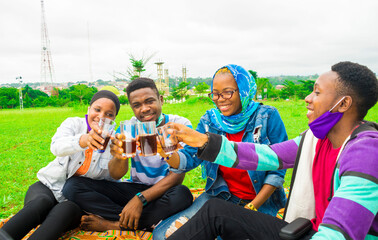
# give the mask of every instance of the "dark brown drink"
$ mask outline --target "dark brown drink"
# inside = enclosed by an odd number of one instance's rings
[[[110,139],[110,136],[107,136],[105,139],[103,146],[103,150],[105,150],[107,146]]]
[[[157,149],[156,134],[151,134],[149,135],[145,135],[139,136],[139,140],[141,145],[141,152],[143,156],[152,156],[157,154]]]
[[[123,149],[123,152],[125,157],[134,157],[136,154],[136,140],[134,139],[127,139],[129,140],[124,140],[122,145]]]
[[[105,141],[103,145],[102,143],[103,149],[98,149],[97,152],[102,153],[104,152],[110,139],[110,136],[109,136],[105,138]]]
[[[169,153],[170,153],[174,152],[177,148],[177,144],[175,145],[174,145],[166,147],[162,147],[162,148],[164,151],[164,152],[168,154]]]

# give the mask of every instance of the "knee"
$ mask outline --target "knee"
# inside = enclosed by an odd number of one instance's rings
[[[43,208],[51,209],[57,203],[55,198],[51,198],[48,196],[42,195],[34,200],[33,199],[33,203],[37,205],[42,207]]]
[[[178,198],[175,198],[177,202],[176,204],[182,205],[183,210],[184,209],[190,206],[193,202],[193,196],[189,189],[189,188],[184,185],[179,185],[175,187],[174,194]]]
[[[81,209],[78,205],[71,201],[66,201],[59,203],[57,206],[57,208],[60,208],[62,213],[64,212],[66,214],[70,216],[79,216],[80,219],[81,215]]]
[[[225,209],[227,206],[224,205],[227,203],[227,202],[221,199],[216,198],[212,198],[205,202],[205,203],[201,209],[199,210],[205,211],[211,213],[216,213],[220,211],[221,209]]]
[[[76,194],[80,188],[81,184],[79,177],[70,177],[66,182],[62,190],[63,195],[69,200],[71,201],[75,201],[76,197]]]
[[[29,214],[33,215],[37,217],[40,217],[40,221],[43,217],[44,215],[45,217],[48,213],[56,204],[57,203],[54,197],[49,198],[51,197],[44,195],[39,195],[41,196],[37,197],[25,204],[24,208],[29,212]]]
[[[71,201],[65,201],[58,204],[54,207],[54,213],[58,215],[59,217],[60,218],[71,223],[75,226],[79,224],[82,215],[82,211],[80,207],[78,205]]]

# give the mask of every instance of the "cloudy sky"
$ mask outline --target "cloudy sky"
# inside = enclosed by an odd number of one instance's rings
[[[186,65],[188,77],[210,77],[217,68],[229,63],[235,63],[258,72],[259,76],[288,75],[307,75],[328,71],[331,65],[339,61],[348,60],[366,65],[378,74],[378,0],[253,0],[219,0],[215,1],[197,0],[64,0],[44,0],[46,20],[50,42],[56,82],[103,80],[111,80],[114,72],[125,72],[129,65],[129,53],[139,57],[155,54],[148,65],[146,75],[156,78],[156,67],[153,63],[159,60],[164,61],[170,76],[181,76],[181,67]],[[1,0],[0,8],[0,83],[13,82],[17,76],[22,76],[25,82],[33,82],[40,81],[41,50],[41,0]]]

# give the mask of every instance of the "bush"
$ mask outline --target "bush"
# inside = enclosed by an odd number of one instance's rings
[[[123,95],[119,97],[120,104],[125,105],[125,104],[129,104],[128,98],[124,95]]]
[[[188,104],[192,104],[203,103],[213,104],[213,102],[210,98],[201,96],[202,97],[199,97],[191,98],[186,101]]]

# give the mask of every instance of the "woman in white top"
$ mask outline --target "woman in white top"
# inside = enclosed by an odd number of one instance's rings
[[[66,231],[74,228],[79,225],[82,213],[79,207],[74,203],[65,199],[61,191],[66,180],[73,176],[84,176],[88,178],[114,180],[110,177],[108,169],[108,163],[111,158],[109,146],[108,145],[103,153],[95,151],[101,148],[101,144],[104,140],[100,135],[98,124],[99,119],[104,117],[114,120],[119,111],[120,105],[118,98],[113,92],[103,90],[96,93],[93,97],[88,108],[88,114],[83,118],[75,117],[66,119],[57,130],[52,139],[51,146],[51,152],[57,157],[37,173],[39,181],[30,186],[25,196],[24,207],[3,226],[0,230],[0,239],[21,239],[32,229],[40,225],[40,226],[28,239],[57,239]]]

